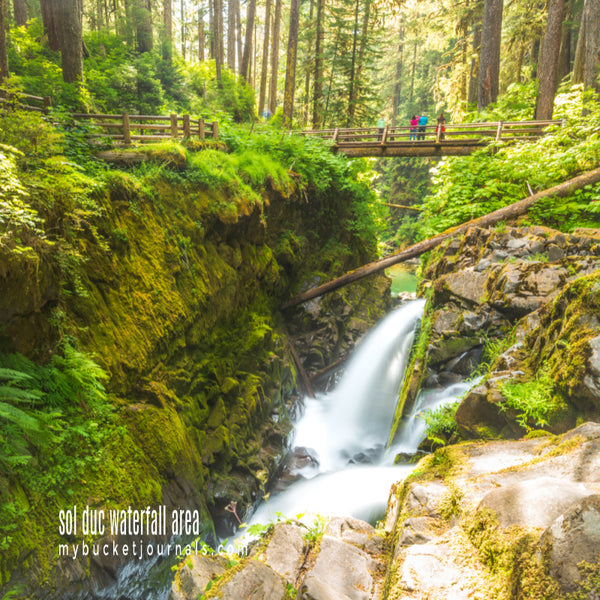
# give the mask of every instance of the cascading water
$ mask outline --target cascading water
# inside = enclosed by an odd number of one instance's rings
[[[456,384],[444,390],[431,390],[420,395],[412,413],[392,449],[385,451],[399,392],[414,336],[415,327],[422,314],[425,301],[419,300],[409,303],[387,315],[358,346],[339,383],[333,391],[305,401],[305,410],[295,429],[294,445],[313,451],[318,461],[297,471],[302,478],[280,493],[272,494],[268,500],[260,504],[251,519],[251,523],[267,523],[281,513],[292,518],[300,514],[349,515],[372,522],[383,515],[391,484],[406,477],[414,465],[392,465],[397,452],[415,453],[425,434],[425,424],[419,413],[453,401],[469,387],[467,383]]]

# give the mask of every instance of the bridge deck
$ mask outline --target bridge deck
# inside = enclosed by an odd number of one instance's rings
[[[321,130],[298,131],[293,133],[305,136],[313,136],[332,141],[333,152],[340,152],[352,157],[437,156],[468,155],[478,148],[487,146],[491,142],[512,142],[524,140],[534,140],[546,134],[556,126],[560,126],[561,121],[523,121],[451,124],[427,126],[419,128],[403,127],[340,128]]]

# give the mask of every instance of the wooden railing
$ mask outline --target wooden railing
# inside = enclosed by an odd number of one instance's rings
[[[466,140],[479,142],[483,141],[488,142],[492,139],[496,141],[511,141],[535,138],[543,136],[550,125],[560,125],[562,121],[552,120],[541,120],[537,121],[508,121],[435,125],[421,127],[399,126],[386,126],[382,128],[373,127],[365,128],[337,128],[317,130],[294,131],[295,135],[314,136],[332,140],[336,146],[341,147],[357,146],[378,144],[389,145],[400,143],[409,143],[426,142],[440,144],[455,141],[462,143]]]
[[[89,133],[89,137],[96,138],[106,138],[128,145],[134,142],[150,142],[180,138],[187,139],[194,138],[202,140],[209,138],[218,141],[218,125],[217,121],[205,122],[203,118],[192,119],[188,114],[181,115],[173,114],[168,116],[152,115],[130,115],[126,113],[122,115],[75,113],[73,117],[76,122],[88,121],[98,131]]]
[[[20,109],[36,112],[47,113],[50,109],[52,105],[50,96],[41,97],[19,92],[9,92],[0,88],[0,106],[4,108],[13,109],[19,108]]]
[[[404,156],[409,157],[426,156],[433,157],[467,155],[479,148],[487,146],[492,141],[512,142],[520,140],[533,140],[543,136],[554,126],[561,125],[561,121],[548,121],[509,121],[434,125],[418,127],[402,126],[391,126],[363,128],[339,128],[320,130],[297,131],[292,133],[304,136],[313,136],[332,141],[332,150],[353,157],[385,157]]]

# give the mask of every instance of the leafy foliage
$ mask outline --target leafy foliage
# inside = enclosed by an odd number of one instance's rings
[[[535,379],[523,382],[508,381],[501,386],[501,392],[507,401],[501,406],[503,410],[511,409],[517,412],[517,421],[523,428],[530,430],[532,425],[539,427],[548,426],[548,419],[560,406],[560,400],[553,396],[555,385],[548,368],[541,368]]]
[[[429,440],[435,444],[445,446],[451,438],[457,434],[457,426],[455,417],[460,401],[458,401],[443,405],[435,409],[425,412],[422,416],[426,424],[426,435]]]
[[[565,127],[555,127],[553,132],[540,140],[499,147],[493,155],[487,150],[478,151],[467,157],[445,159],[433,170],[432,191],[424,200],[422,217],[420,221],[421,235],[426,237],[461,223],[488,213],[529,195],[528,184],[534,190],[546,189],[582,172],[594,168],[600,161],[600,137],[594,129],[600,122],[600,106],[589,93],[583,94],[581,87],[557,97],[556,117],[565,117]],[[544,224],[568,231],[577,226],[597,226],[600,212],[600,186],[596,185],[580,191],[565,200],[549,199],[541,202],[529,211],[528,221],[533,224]],[[581,116],[581,109],[585,106],[588,113],[585,117]]]

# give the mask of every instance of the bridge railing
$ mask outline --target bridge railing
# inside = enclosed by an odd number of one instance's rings
[[[52,106],[50,96],[41,97],[16,91],[10,91],[6,89],[0,89],[0,108],[7,110],[14,110],[18,109],[35,112],[47,113]]]
[[[209,138],[218,141],[218,125],[216,121],[206,122],[201,118],[193,119],[187,114],[182,115],[172,114],[167,116],[157,115],[132,115],[125,113],[121,115],[76,113],[72,115],[75,121],[79,123],[86,122],[93,126],[93,130],[88,137],[109,139],[129,146],[133,141],[140,142],[157,142],[172,139],[185,139],[194,138],[202,140]]]
[[[471,123],[432,125],[418,127],[402,126],[394,126],[359,128],[342,128],[298,131],[293,133],[305,136],[314,136],[333,141],[337,147],[354,147],[372,145],[392,145],[421,143],[425,142],[450,144],[454,142],[482,144],[488,142],[492,139],[498,141],[512,141],[538,138],[545,134],[549,126],[562,124],[560,120],[540,120],[536,121],[518,121]]]

